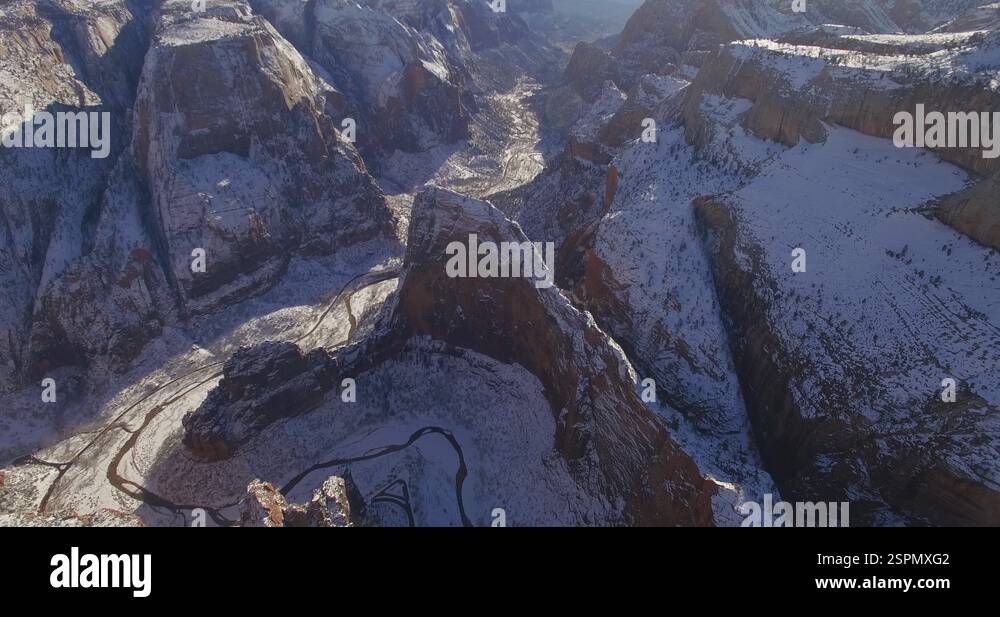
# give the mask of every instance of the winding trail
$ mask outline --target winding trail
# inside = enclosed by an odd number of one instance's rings
[[[368,505],[383,502],[389,503],[401,508],[407,516],[409,527],[416,527],[414,514],[412,508],[408,485],[404,480],[395,480],[370,498]],[[398,495],[388,492],[395,485],[400,485],[402,494]]]
[[[119,429],[129,433],[129,437],[107,466],[106,477],[110,484],[133,499],[152,507],[166,509],[179,514],[201,507],[219,526],[236,524],[220,511],[235,506],[237,502],[214,508],[197,505],[177,504],[120,475],[120,463],[135,447],[143,433],[162,412],[191,392],[215,380],[223,374],[219,369],[190,383],[189,378],[224,365],[225,361],[215,361],[174,378],[148,392],[117,415],[102,429],[80,433],[76,435],[93,435],[92,439],[66,462],[47,461],[32,454],[15,460],[13,465],[28,465],[33,464],[55,468],[58,472],[40,501],[38,511],[45,514],[51,500],[68,472],[80,463],[82,457],[112,430]],[[286,494],[305,477],[314,471],[338,465],[370,460],[408,448],[429,433],[444,436],[456,453],[459,463],[456,479],[456,497],[463,526],[473,526],[465,512],[462,489],[468,471],[460,444],[451,432],[439,427],[424,427],[413,433],[408,441],[402,444],[390,445],[357,457],[337,459],[314,465],[293,478],[282,491]],[[351,328],[342,344],[348,342],[354,336],[358,323],[351,306],[351,300],[354,294],[362,289],[400,276],[401,268],[397,266],[383,270],[363,273],[349,280],[327,306],[309,330],[290,342],[299,343],[315,333],[343,298]],[[178,389],[169,399],[147,411],[141,425],[135,430],[128,430],[127,416],[145,402],[167,389],[179,385]],[[405,503],[396,504],[403,507],[412,526],[415,522],[409,504],[409,492],[404,482]],[[386,499],[391,497],[380,493],[375,498]]]
[[[469,527],[473,526],[465,511],[463,496],[463,485],[468,474],[463,451],[458,441],[452,432],[437,426],[429,426],[416,430],[405,443],[385,446],[356,457],[334,459],[313,465],[291,479],[281,490],[282,494],[287,494],[292,490],[306,477],[313,472],[333,467],[370,460],[409,448],[422,438],[431,434],[436,434],[442,436],[447,440],[458,456],[459,466],[456,473],[455,488],[460,517],[464,526]]]

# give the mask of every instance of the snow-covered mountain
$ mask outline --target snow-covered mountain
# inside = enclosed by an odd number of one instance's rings
[[[691,425],[691,450],[702,469],[737,484],[766,468],[784,495],[804,500],[852,500],[855,520],[875,524],[907,522],[984,523],[997,522],[996,366],[1000,294],[996,232],[1000,214],[993,191],[996,162],[975,148],[898,149],[893,145],[894,115],[922,104],[929,110],[978,113],[998,110],[991,6],[960,14],[929,3],[921,15],[938,15],[929,25],[954,17],[929,34],[897,34],[906,28],[885,23],[888,34],[867,34],[873,22],[815,26],[806,16],[787,15],[764,3],[645,3],[614,51],[579,45],[552,100],[581,100],[582,113],[567,120],[565,152],[532,184],[495,197],[532,234],[561,241],[563,285],[623,347],[640,371],[655,377],[665,399]],[[954,404],[941,402],[942,381],[951,378],[961,385]],[[793,251],[802,248],[810,261],[806,274],[792,272]],[[647,117],[658,126],[655,144],[641,139]],[[649,58],[671,58],[674,64],[645,63]],[[602,88],[586,76],[601,75]]]
[[[1000,113],[1000,5],[973,0],[810,0],[801,14],[786,0],[646,0],[614,37],[627,2],[581,4],[576,14],[561,1],[508,0],[505,12],[482,0],[237,0],[194,11],[189,0],[11,1],[0,6],[0,111],[107,111],[112,122],[108,157],[68,148],[0,148],[0,466],[0,525],[181,525],[207,514],[209,524],[246,526],[489,525],[501,514],[512,525],[739,525],[741,503],[772,493],[792,501],[849,501],[852,524],[1000,524],[1000,216],[997,160],[975,147],[896,148],[898,112]],[[451,276],[450,248],[473,240],[543,257],[556,286],[491,273]]]

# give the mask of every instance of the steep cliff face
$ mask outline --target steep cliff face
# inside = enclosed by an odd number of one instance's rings
[[[618,39],[578,45],[561,77],[549,72],[559,53],[531,29],[563,32],[550,2],[509,1],[506,14],[465,0],[239,0],[194,13],[188,2],[6,2],[0,10],[0,112],[34,109],[108,111],[113,121],[108,158],[57,149],[1,149],[0,236],[0,388],[54,374],[79,409],[59,406],[53,435],[24,435],[42,423],[17,425],[14,441],[44,448],[0,473],[0,524],[177,524],[202,504],[216,523],[273,526],[361,524],[488,524],[495,508],[506,508],[515,524],[740,524],[737,503],[780,491],[786,500],[851,501],[851,523],[989,523],[1000,519],[1000,385],[997,375],[999,253],[996,161],[971,148],[903,149],[892,146],[893,114],[921,105],[941,111],[997,111],[998,8],[960,0],[811,0],[802,15],[786,0],[648,0]],[[518,276],[449,277],[449,245],[472,237],[536,255],[532,242],[555,244],[544,268],[557,286]],[[2,429],[39,406],[36,392],[5,393]],[[88,367],[96,378],[64,380],[59,367]],[[808,270],[789,267],[797,248],[808,253]],[[63,431],[85,419],[95,425],[62,441]],[[355,121],[357,146],[343,134],[347,117]]]
[[[399,313],[414,332],[524,366],[543,383],[557,419],[556,446],[583,483],[595,483],[600,490],[624,499],[629,516],[637,523],[706,523],[711,519],[709,499],[713,491],[699,475],[696,467],[639,399],[633,369],[620,349],[598,329],[588,314],[575,310],[556,288],[536,289],[530,280],[519,278],[451,279],[445,276],[446,247],[452,241],[464,242],[474,232],[482,242],[527,242],[526,237],[490,205],[433,188],[417,197],[407,253],[408,270],[400,292]]]
[[[556,425],[550,445],[563,459],[576,483],[595,498],[612,505],[614,520],[643,524],[711,524],[714,519],[712,497],[720,487],[703,478],[689,456],[672,440],[661,419],[653,415],[640,399],[635,373],[623,353],[586,314],[574,309],[556,288],[540,289],[528,278],[451,278],[446,275],[447,245],[476,233],[481,242],[528,242],[520,229],[489,204],[433,187],[420,194],[415,201],[404,272],[392,314],[386,317],[386,326],[354,348],[341,349],[328,358],[328,376],[314,381],[319,387],[332,388],[345,376],[356,376],[398,356],[408,339],[430,338],[451,348],[471,350],[506,364],[521,365],[542,384]],[[275,363],[276,351],[263,348],[249,354],[265,356],[263,366],[287,367],[291,370],[262,368],[251,372],[263,377],[257,388],[264,393],[249,397],[234,365],[226,367],[227,375],[202,407],[185,419],[188,444],[201,443],[207,434],[199,426],[231,426],[243,407],[225,403],[223,399],[274,400],[283,392],[310,390],[291,386],[316,373],[309,366],[323,367],[324,361],[306,361],[292,350],[281,351],[295,361]],[[302,413],[303,405],[255,405],[248,407],[255,419],[238,421],[256,431],[277,419],[275,414]],[[240,441],[221,439],[234,447]]]
[[[879,3],[890,16],[905,32],[916,33],[923,32],[939,26],[958,16],[965,15],[989,3],[982,0],[879,0]]]
[[[706,434],[738,436],[745,408],[751,421],[753,438],[784,496],[804,500],[851,500],[853,523],[925,522],[984,525],[997,516],[996,422],[997,386],[989,366],[997,361],[988,341],[996,338],[997,255],[925,216],[927,201],[966,187],[969,177],[936,157],[832,125],[824,140],[791,148],[755,137],[741,126],[752,102],[704,94],[690,125],[673,127],[661,116],[658,144],[631,143],[612,154],[619,177],[609,212],[591,225],[584,253],[584,275],[575,282],[572,294],[625,349],[642,375],[654,376],[663,397]],[[934,201],[943,220],[989,221],[986,185]],[[740,444],[733,439],[709,458],[725,477],[752,482],[752,465],[727,465],[721,453]],[[791,251],[800,246],[808,251],[809,274],[793,274]],[[941,402],[942,380],[951,376],[960,384],[956,403]]]
[[[732,43],[721,48],[706,61],[688,92],[685,114],[688,139],[702,145],[705,117],[700,110],[706,95],[745,98],[753,104],[740,115],[741,124],[756,136],[794,146],[801,139],[814,143],[826,140],[829,125],[845,126],[868,135],[891,139],[899,126],[893,119],[901,110],[916,115],[919,104],[928,113],[990,115],[1000,110],[1000,96],[994,86],[991,58],[998,46],[996,33],[964,32],[903,37],[843,35],[811,35],[794,44],[760,41]],[[996,208],[975,195],[984,195],[992,185],[987,179],[979,188],[955,197],[941,213],[941,220],[988,246],[993,246],[991,226]],[[1000,159],[986,156],[986,148],[942,146],[929,149],[943,160],[953,162],[979,175],[990,176],[997,172]],[[977,120],[974,138],[988,134],[989,127],[980,127]],[[971,133],[953,134],[952,139],[972,139]]]
[[[5,4],[0,15],[0,40],[5,52],[3,68],[5,72],[4,88],[0,99],[4,112],[17,111],[28,101],[39,111],[54,103],[77,107],[99,103],[107,109],[120,112],[131,106],[140,69],[147,36],[143,13],[135,14],[131,4],[118,0],[101,0],[84,4],[70,1],[36,2],[14,1]]]
[[[923,47],[919,36],[893,43],[893,39],[847,36],[824,42],[825,47],[783,44],[766,41],[738,42],[723,47],[706,62],[689,92],[687,122],[692,136],[698,127],[698,106],[704,93],[748,99],[754,104],[742,117],[743,125],[759,137],[793,145],[801,138],[814,142],[825,139],[824,123],[835,123],[874,136],[891,138],[898,125],[892,121],[900,110],[915,114],[919,103],[930,112],[991,112],[1000,110],[1000,97],[990,85],[990,69],[976,58],[996,47],[994,37],[967,32],[940,40],[929,34]],[[996,171],[998,159],[984,157],[981,150],[973,148],[935,148],[937,155],[983,175]],[[903,61],[904,55],[916,53],[924,60]],[[877,51],[867,46],[878,43]]]
[[[934,204],[933,210],[939,219],[964,234],[984,245],[1000,251],[1000,200],[997,195],[1000,188],[1000,175],[996,174],[967,189],[943,198]]]
[[[131,105],[147,39],[143,18],[134,14],[125,2],[103,1],[84,5],[72,2],[10,2],[0,8],[0,115],[48,112],[89,112],[110,114],[104,158],[92,158],[90,149],[0,148],[0,174],[5,190],[0,193],[0,281],[6,300],[0,307],[0,391],[16,386],[22,378],[71,359],[72,352],[43,342],[57,334],[38,330],[37,323],[45,321],[47,310],[39,299],[50,284],[92,246],[104,186],[124,145],[127,128],[124,113]],[[14,131],[25,133],[24,124],[19,128],[4,125],[4,134]]]
[[[894,115],[920,103],[939,111],[995,112],[995,34],[972,31],[993,21],[993,10],[974,11],[948,22],[968,7],[920,3],[920,14],[893,13],[893,2],[811,3],[807,14],[794,16],[782,2],[648,2],[635,16],[612,55],[579,49],[576,64],[612,77],[600,91],[569,71],[568,88],[590,100],[567,129],[567,150],[535,182],[498,201],[534,238],[560,241],[560,282],[622,346],[641,374],[655,378],[659,393],[701,435],[728,436],[720,441],[688,440],[688,450],[713,449],[697,463],[752,493],[768,486],[754,471],[757,449],[784,495],[806,500],[847,498],[858,503],[856,522],[986,523],[997,515],[996,424],[990,419],[997,404],[995,378],[983,379],[994,354],[983,351],[996,326],[996,255],[926,216],[931,214],[988,248],[993,245],[994,181],[974,175],[995,173],[995,161],[976,148],[900,149],[893,147]],[[824,276],[808,278],[809,289],[791,273],[789,252],[807,241],[810,260],[823,260]],[[939,385],[947,375],[963,375],[957,403],[942,404]],[[866,33],[923,30],[932,21],[942,29],[930,35],[870,35]],[[878,323],[879,335],[866,339],[850,323]],[[645,119],[656,121],[653,141],[640,140]],[[866,261],[836,267],[859,250]],[[667,57],[684,66],[662,75]],[[935,330],[957,333],[934,344]],[[565,202],[591,204],[586,208],[553,207]],[[868,299],[857,297],[857,289],[878,290]]]
[[[310,53],[332,76],[335,83],[342,84],[349,98],[348,112],[360,114],[359,142],[364,148],[367,143],[381,148],[421,151],[440,143],[451,143],[468,135],[468,118],[472,102],[465,92],[466,76],[449,55],[443,44],[432,34],[400,21],[393,12],[357,6],[354,2],[322,0],[316,3],[313,16],[315,23]]]
[[[823,253],[821,274],[812,274],[812,291],[774,268],[772,251],[745,222],[753,207],[737,197],[724,203],[706,198],[695,203],[699,223],[704,230],[722,305],[730,324],[734,356],[762,454],[786,496],[852,499],[852,519],[858,523],[875,524],[901,520],[957,525],[991,524],[1000,513],[1000,489],[996,465],[996,379],[960,379],[956,402],[941,402],[942,375],[964,376],[993,361],[991,353],[971,357],[955,349],[979,349],[990,336],[996,316],[953,315],[906,308],[906,290],[893,285],[897,267],[907,271],[914,261],[925,265],[923,247],[912,243],[902,265],[881,267],[879,292],[866,299],[851,299],[849,289],[831,284],[835,261]],[[953,309],[982,300],[972,294],[961,297],[918,286],[913,292]],[[878,323],[881,335],[859,333],[842,317],[864,315],[862,323]],[[943,347],[929,345],[945,322],[957,331]],[[892,338],[901,327],[908,332],[905,338]],[[855,271],[852,279],[868,276]]]
[[[82,365],[97,357],[119,370],[169,323],[235,303],[274,284],[293,254],[329,254],[355,243],[392,234],[392,219],[384,198],[355,149],[340,137],[334,116],[339,94],[313,72],[305,60],[264,21],[250,14],[248,5],[234,4],[198,15],[183,1],[162,6],[137,92],[128,147],[104,187],[94,188],[104,195],[88,216],[95,220],[87,252],[42,288],[36,306],[30,356],[35,374],[66,364]]]
[[[176,296],[168,281],[162,260],[137,204],[142,203],[145,195],[135,178],[136,170],[125,160],[119,162],[109,180],[115,190],[106,192],[100,202],[90,252],[72,262],[49,283],[40,290],[32,325],[30,345],[30,374],[36,377],[63,366],[87,367],[95,364],[117,371],[125,371],[147,342],[160,335],[164,325],[178,319]]]
[[[213,390],[197,414],[190,414],[184,418],[185,445],[204,460],[221,460],[231,456],[235,448],[244,443],[266,426],[283,417],[306,412],[318,405],[325,394],[335,383],[336,365],[325,352],[317,349],[305,355],[294,343],[270,343],[241,349],[224,366],[224,377],[217,388]]]
[[[354,148],[342,138],[334,121],[337,93],[312,72],[307,62],[266,22],[238,6],[234,13],[205,19],[182,12],[164,14],[146,65],[136,107],[136,124],[132,148],[136,165],[148,190],[156,231],[184,308],[194,314],[240,298],[272,282],[293,252],[329,253],[347,245],[391,233],[391,218],[383,197]],[[192,270],[192,250],[204,249],[208,266],[204,274]]]
[[[600,94],[604,83],[608,81],[616,82],[620,80],[618,65],[609,52],[594,45],[582,41],[577,45],[565,71],[565,75],[568,82],[580,95],[587,103],[593,103]]]
[[[353,118],[358,124],[357,138],[360,149],[374,156],[394,151],[421,152],[469,137],[470,116],[478,109],[474,96],[495,79],[499,62],[482,62],[481,58],[493,54],[515,65],[528,56],[517,45],[539,45],[513,6],[508,13],[494,13],[487,4],[446,1],[421,2],[325,0],[306,2],[299,0],[254,0],[253,7],[272,22],[305,55],[319,63],[345,96],[345,108],[340,116]]]
[[[980,6],[982,0],[814,0],[804,3],[805,12],[794,11],[792,3],[781,0],[648,0],[628,21],[618,47],[624,49],[644,39],[682,51],[691,48],[705,48],[723,42],[746,38],[774,37],[796,30],[822,24],[836,24],[858,27],[870,32],[925,32]]]
[[[282,494],[269,483],[255,480],[248,485],[246,494],[241,501],[240,524],[244,527],[353,527],[364,505],[357,503],[352,504],[349,496],[353,487],[350,483],[350,477],[344,478],[333,476],[323,482],[320,488],[315,490],[311,500],[304,504],[289,504]]]

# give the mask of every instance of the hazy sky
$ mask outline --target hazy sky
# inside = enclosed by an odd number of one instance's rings
[[[581,13],[591,17],[598,17],[614,25],[622,26],[636,9],[642,4],[644,0],[554,0],[554,4],[557,10],[563,13]]]

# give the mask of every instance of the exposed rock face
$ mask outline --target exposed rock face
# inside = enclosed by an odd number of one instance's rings
[[[87,366],[96,360],[116,370],[125,370],[148,341],[160,334],[164,325],[176,317],[176,297],[168,282],[153,241],[145,231],[142,214],[135,208],[140,195],[129,164],[122,162],[112,175],[112,182],[120,190],[106,193],[100,204],[100,212],[94,233],[92,251],[71,264],[45,288],[37,302],[32,331],[30,373],[36,375],[66,365]]]
[[[224,366],[224,377],[217,388],[213,390],[198,412],[184,417],[185,445],[201,457],[208,460],[217,460],[229,457],[234,448],[245,442],[263,427],[282,417],[306,412],[321,401],[325,392],[332,387],[334,368],[329,356],[322,350],[315,350],[306,355],[294,343],[268,343],[249,348],[241,348]]]
[[[422,151],[440,143],[451,143],[468,135],[469,112],[475,105],[465,91],[465,75],[440,41],[431,34],[399,21],[389,12],[376,11],[341,0],[320,0],[316,5],[314,16],[316,22],[311,51],[313,57],[331,73],[336,84],[343,83],[350,100],[349,111],[360,114],[359,143],[373,143],[380,148]]]
[[[194,350],[100,404],[99,439],[58,483],[51,456],[92,437],[80,435],[0,472],[0,525],[133,525],[138,517],[105,507],[146,493],[108,489],[132,447],[130,480],[176,503],[232,503],[246,481],[223,461],[280,477],[349,459],[378,505],[366,512],[349,477],[331,477],[303,504],[291,504],[273,485],[254,480],[241,503],[244,526],[341,526],[383,522],[481,521],[482,494],[514,493],[539,479],[547,488],[511,499],[532,502],[534,521],[565,520],[583,524],[739,524],[734,503],[780,489],[785,499],[852,501],[851,523],[988,524],[1000,519],[1000,390],[997,162],[970,148],[923,152],[892,148],[893,114],[922,104],[937,111],[998,111],[996,62],[1000,9],[970,0],[809,0],[806,14],[791,13],[790,0],[648,0],[618,39],[578,45],[561,80],[541,68],[557,55],[527,27],[553,8],[548,0],[509,0],[508,13],[494,13],[484,0],[210,0],[206,14],[192,14],[189,0],[11,1],[0,7],[0,115],[30,101],[36,109],[107,111],[113,116],[109,158],[93,160],[86,151],[1,149],[0,239],[0,387],[68,365],[130,371],[146,343],[206,312],[221,312],[276,283],[296,256],[377,253],[375,240],[409,233],[404,266],[371,271],[352,311],[350,294],[329,305],[334,316],[345,301],[350,340],[334,351],[273,342],[244,347],[224,363],[222,380],[199,406],[174,375],[203,352]],[[450,278],[446,246],[475,234],[481,242],[554,242],[557,289],[517,277]],[[296,304],[243,324],[211,324],[210,331],[235,326],[211,350],[263,339],[310,309]],[[448,185],[491,198],[501,208],[439,188],[392,196],[393,213],[359,151],[394,190],[470,173],[478,179]],[[363,414],[329,416],[345,377],[374,376]],[[807,243],[811,277],[788,275],[788,250]],[[535,174],[543,160],[548,168],[529,185],[496,183],[488,169]],[[429,403],[423,395],[464,380],[478,389]],[[494,464],[513,450],[531,461],[512,471]],[[425,438],[449,447],[440,461],[419,452]],[[945,376],[959,379],[955,403],[940,400]],[[358,150],[340,132],[347,117],[357,120]],[[183,407],[183,452],[175,449],[177,404]],[[653,378],[656,403],[639,396],[640,379]],[[348,326],[320,321],[315,341]],[[191,270],[197,248],[205,251],[207,272]],[[294,456],[265,458],[287,444],[298,444]],[[440,518],[426,516],[429,505],[450,507]],[[525,115],[540,101],[549,119]],[[557,134],[567,138],[562,153],[550,147]],[[508,447],[529,434],[530,449]]]
[[[282,494],[269,483],[255,480],[248,485],[246,494],[241,503],[241,526],[246,527],[351,527],[355,525],[349,495],[349,478],[331,476],[315,491],[311,500],[304,504],[289,504]]]
[[[970,188],[942,199],[935,204],[936,214],[942,221],[984,245],[1000,251],[1000,178],[1000,174],[995,174]]]
[[[993,24],[994,10],[976,10],[940,28],[955,35],[870,36],[865,33],[919,30],[948,21],[967,7],[931,2],[911,3],[908,15],[895,2],[810,2],[807,15],[792,15],[786,2],[649,2],[635,15],[614,54],[617,98],[607,84],[568,131],[566,153],[532,183],[498,201],[534,240],[560,241],[559,280],[625,350],[641,374],[655,377],[659,393],[705,435],[740,434],[750,413],[752,434],[784,497],[851,501],[855,524],[917,522],[983,524],[997,516],[998,470],[991,462],[996,448],[996,379],[982,379],[993,352],[982,353],[995,333],[994,299],[979,290],[998,281],[994,257],[917,214],[929,212],[986,246],[993,246],[993,177],[967,190],[925,203],[963,186],[965,174],[925,153],[883,147],[894,131],[893,115],[924,102],[929,111],[997,111],[993,64],[994,37],[963,28]],[[807,235],[822,259],[863,242],[853,226],[858,219],[892,217],[901,241],[873,251],[872,263],[891,261],[858,278],[875,295],[845,298],[851,287],[806,291],[761,265],[762,254],[783,257]],[[820,174],[830,194],[855,206],[856,216],[834,222],[804,211],[825,198],[797,183]],[[927,376],[940,372],[979,376],[952,405],[942,405]],[[995,174],[996,161],[967,148],[934,150],[934,155],[980,174]],[[751,225],[777,209],[773,183],[809,197],[782,212],[813,223],[808,231],[772,215],[766,225]],[[893,177],[890,202],[908,215],[886,213],[859,193],[886,190],[873,165],[892,160],[883,178]],[[657,120],[660,144],[635,142],[645,116]],[[858,323],[879,323],[881,337],[848,336],[852,316]],[[655,75],[670,61],[701,66],[690,86],[691,65],[671,76]],[[962,260],[936,262],[933,247],[952,255],[953,246]],[[942,286],[942,279],[976,279],[970,288]],[[832,164],[855,170],[857,186],[844,174],[829,174]],[[942,331],[956,332],[946,343],[921,345]],[[881,248],[891,224],[865,240]],[[708,457],[717,464],[737,440],[733,439]],[[737,479],[752,463],[723,469]],[[912,185],[935,169],[936,184]],[[809,322],[808,333],[795,330],[801,320]],[[820,303],[801,306],[802,294]],[[789,163],[802,159],[809,173]]]
[[[242,355],[257,358],[250,365],[266,391],[255,398],[273,400],[290,391],[315,392],[314,384],[332,388],[340,376],[359,369],[357,357],[370,365],[390,356],[411,336],[424,336],[525,367],[541,381],[558,422],[553,442],[579,483],[621,507],[622,521],[655,524],[711,524],[714,484],[702,478],[697,467],[672,439],[659,419],[639,399],[635,375],[621,350],[598,329],[589,315],[575,310],[556,288],[538,289],[526,278],[450,278],[445,274],[446,246],[452,241],[467,241],[470,233],[478,233],[481,241],[528,242],[521,230],[489,204],[432,187],[419,195],[415,201],[403,280],[388,328],[372,338],[364,352],[337,352],[329,362],[341,367],[334,379],[318,380],[316,366],[327,366],[316,351],[304,362],[299,351],[280,346],[263,346]],[[267,410],[297,414],[303,406],[251,403],[248,397],[233,398],[232,391],[247,392],[235,361],[226,367],[226,378],[197,412],[185,419],[187,444],[201,443],[204,423],[247,426],[252,431],[275,419]],[[232,431],[214,432],[226,446],[211,449],[222,454],[239,444]],[[256,419],[245,423],[241,421],[249,412]],[[310,382],[306,389],[296,384],[303,380]]]
[[[669,47],[679,51],[710,49],[718,44],[746,38],[775,37],[821,24],[838,24],[861,28],[869,32],[924,32],[948,21],[981,4],[981,0],[825,0],[811,0],[805,4],[807,11],[802,13],[793,12],[792,3],[782,0],[647,0],[629,21],[619,41],[619,50],[640,47]]]
[[[9,2],[0,11],[0,47],[5,78],[0,86],[0,112],[21,111],[26,100],[37,110],[109,111],[112,135],[109,158],[93,160],[85,150],[0,149],[4,184],[15,189],[0,196],[0,284],[10,300],[0,308],[0,388],[4,391],[64,366],[124,368],[168,325],[236,303],[275,284],[293,254],[330,254],[358,242],[391,235],[393,222],[383,196],[355,148],[340,137],[341,121],[349,114],[358,121],[358,143],[377,149],[421,150],[468,136],[468,116],[475,108],[470,82],[475,53],[529,40],[529,29],[516,14],[497,15],[485,5],[435,2],[258,1],[256,16],[246,2],[208,3],[208,12],[197,14],[182,0],[154,4],[104,0],[97,2]],[[192,272],[195,250],[204,250],[206,272]],[[284,40],[265,18],[272,20],[309,59]],[[519,51],[509,55],[516,62],[529,55]]]
[[[975,8],[971,8],[954,19],[936,28],[934,32],[964,32],[996,30],[1000,27],[1000,3],[982,4],[977,0]]]
[[[429,189],[416,198],[407,254],[407,271],[400,291],[398,315],[412,331],[525,367],[542,381],[559,424],[554,443],[583,483],[625,500],[625,513],[634,522],[708,524],[711,520],[710,496],[714,490],[700,478],[696,465],[677,446],[660,423],[639,400],[631,367],[621,351],[598,329],[589,315],[575,310],[556,288],[536,289],[530,280],[519,278],[450,279],[445,275],[446,247],[452,241],[466,242],[470,233],[477,233],[482,241],[527,242],[522,232],[490,205],[439,189]]]
[[[834,28],[851,27],[857,33],[925,32],[950,20],[981,4],[981,0],[958,0],[953,3],[941,0],[809,0],[805,14],[794,12],[789,0],[647,0],[631,18],[619,39],[615,54],[621,58],[628,73],[635,77],[648,73],[663,73],[663,67],[682,62],[699,66],[706,52],[712,51],[720,44],[744,39],[779,38],[827,28],[826,24],[840,24]]]
[[[879,3],[895,22],[906,32],[923,32],[936,27],[958,16],[962,16],[976,11],[977,7],[983,6],[990,3],[981,0],[879,0]]]
[[[169,271],[188,312],[197,313],[234,301],[273,282],[292,252],[329,253],[347,245],[391,233],[391,217],[383,197],[354,148],[340,137],[333,107],[339,96],[311,70],[307,62],[263,19],[250,15],[247,6],[236,4],[232,12],[193,18],[188,11],[167,12],[163,17],[145,67],[136,108],[136,125],[133,147],[137,167],[148,189],[159,241],[169,261]],[[192,250],[203,248],[210,266],[203,275],[192,271]]]
[[[252,0],[254,9],[273,23],[305,56],[320,65],[344,96],[339,118],[350,117],[358,123],[357,144],[375,166],[395,150],[414,154],[470,137],[470,118],[479,108],[475,95],[500,83],[506,83],[526,69],[539,69],[553,54],[517,14],[523,7],[509,6],[505,13],[494,12],[487,3],[450,0],[413,1],[409,0],[316,0]],[[511,71],[501,65],[506,64],[521,68]]]
[[[23,114],[28,104],[34,112],[107,112],[113,115],[106,159],[94,159],[86,149],[0,148],[0,181],[6,189],[0,195],[0,285],[7,300],[0,308],[0,392],[18,384],[22,378],[74,360],[75,352],[45,342],[54,337],[62,344],[57,327],[48,328],[47,308],[37,300],[72,261],[89,250],[105,183],[123,146],[125,128],[121,113],[130,107],[146,44],[145,26],[123,1],[106,1],[83,4],[72,2],[7,2],[0,10],[0,68],[5,76],[0,82],[0,114]]]
[[[582,41],[577,45],[566,69],[566,78],[586,102],[593,102],[601,93],[603,84],[607,81],[616,82],[620,80],[617,64],[610,53],[594,45]]]
[[[556,242],[559,257],[557,275],[561,285],[569,284],[571,271],[578,269],[580,263],[569,255],[587,249],[587,243],[584,239],[592,235],[594,223],[608,213],[617,192],[620,171],[612,162],[618,150],[628,143],[641,137],[649,119],[659,115],[659,107],[676,105],[681,91],[687,82],[672,77],[648,74],[642,77],[630,92],[624,92],[612,81],[605,81],[598,96],[568,129],[568,136],[565,149],[534,182],[515,190],[491,196],[500,209],[520,224],[530,238]]]
[[[988,525],[1000,517],[1000,488],[992,455],[997,430],[990,417],[996,413],[996,406],[969,389],[960,391],[956,403],[943,403],[932,389],[921,402],[916,392],[888,394],[881,389],[894,387],[885,376],[828,344],[824,356],[829,366],[823,367],[798,354],[811,343],[787,338],[788,326],[775,324],[768,288],[779,289],[783,284],[769,279],[758,248],[745,249],[748,243],[730,206],[708,198],[696,201],[696,213],[706,235],[722,304],[730,320],[734,360],[742,377],[747,404],[764,457],[786,496],[823,496],[832,500],[850,496],[856,504],[851,514],[860,524],[880,521],[880,499],[910,520],[955,525]],[[897,371],[907,370],[901,362],[892,359],[891,344],[876,351],[878,365],[892,363]],[[797,395],[805,389],[815,392],[815,399]],[[895,403],[891,399],[909,396],[917,400]],[[891,427],[898,422],[906,429],[898,435]],[[949,362],[941,357],[928,360],[929,365]]]
[[[131,106],[144,52],[146,34],[142,16],[134,14],[128,3],[118,0],[102,0],[85,3],[60,0],[43,3],[16,0],[5,4],[0,15],[0,43],[5,53],[5,81],[0,96],[0,106],[5,111],[20,111],[26,97],[38,111],[53,103],[81,107],[99,102],[105,106],[120,112]]]
[[[31,280],[40,281],[28,350],[12,336],[0,337],[11,348],[9,370],[36,376],[63,365],[88,365],[94,358],[122,370],[166,324],[235,303],[274,284],[293,254],[328,254],[359,242],[392,235],[393,220],[384,198],[354,147],[341,138],[337,121],[343,100],[276,31],[241,2],[211,9],[202,15],[192,13],[188,2],[165,3],[156,15],[150,52],[139,46],[141,26],[118,25],[119,38],[102,44],[110,49],[101,62],[129,53],[127,68],[145,59],[138,87],[125,73],[99,73],[104,64],[82,58],[73,62],[90,66],[114,113],[113,157],[103,161],[80,157],[79,172],[62,175],[46,189],[18,191],[33,197],[31,202],[3,204],[5,213],[33,227],[28,271],[12,268],[19,280],[14,311],[29,313]],[[43,185],[45,165],[28,157],[66,157],[53,151],[0,152],[33,163],[27,182]],[[110,37],[108,17],[100,13],[93,24],[81,18],[72,23],[94,34],[98,43]],[[195,250],[204,250],[204,271],[194,272]],[[58,201],[75,194],[85,197],[83,204],[63,205]],[[58,96],[65,84],[54,79],[50,96]],[[133,115],[118,115],[135,98]],[[46,261],[35,258],[47,250],[54,255]],[[65,235],[76,239],[72,246],[59,239]],[[114,17],[131,15],[108,9]]]
[[[754,104],[742,117],[742,124],[759,137],[793,145],[803,138],[811,142],[824,140],[826,133],[822,123],[835,123],[874,136],[892,138],[897,126],[892,120],[900,110],[916,114],[917,104],[923,104],[928,112],[991,112],[1000,110],[1000,95],[986,86],[972,67],[966,67],[964,56],[979,47],[988,48],[996,43],[989,40],[967,38],[947,47],[932,44],[920,53],[938,52],[941,64],[902,63],[894,64],[892,58],[915,52],[911,44],[883,45],[878,53],[867,53],[858,48],[858,38],[838,37],[824,48],[772,43],[757,44],[740,42],[724,46],[707,61],[690,88],[686,120],[690,138],[695,141],[700,122],[697,108],[705,92],[751,100]],[[981,174],[988,174],[998,170],[998,159],[984,158],[981,150],[973,148],[936,148],[938,156]],[[941,70],[949,71],[955,77],[940,77]]]
[[[303,52],[324,68],[344,95],[344,106],[337,117],[352,117],[358,124],[357,137],[359,146],[367,151],[422,151],[441,143],[451,143],[468,135],[469,115],[475,104],[466,90],[467,73],[462,62],[435,35],[439,30],[446,31],[443,22],[453,26],[453,17],[447,1],[424,3],[397,3],[371,0],[360,4],[346,0],[321,0],[309,3],[298,0],[257,0],[252,4]]]

